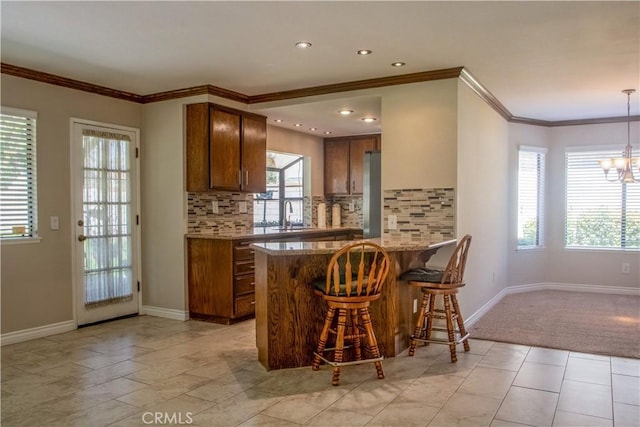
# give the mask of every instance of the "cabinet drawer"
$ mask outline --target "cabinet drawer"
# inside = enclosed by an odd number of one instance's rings
[[[237,297],[235,300],[235,315],[238,316],[255,312],[255,298],[254,294],[248,294],[243,296]]]
[[[238,261],[234,262],[234,273],[235,275],[244,274],[248,274],[253,273],[255,268],[253,259],[249,260],[241,261]]]
[[[234,261],[249,260],[254,260],[254,250],[247,244],[242,244],[234,247]]]
[[[252,273],[251,275],[239,276],[234,278],[234,295],[239,295],[251,292],[253,293],[255,289],[255,277]]]

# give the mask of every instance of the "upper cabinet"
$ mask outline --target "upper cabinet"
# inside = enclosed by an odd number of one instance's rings
[[[266,192],[266,117],[210,103],[187,104],[186,124],[187,170],[186,189],[191,192],[207,191],[212,189],[251,192]]]
[[[326,195],[363,194],[364,153],[367,151],[378,151],[380,148],[380,134],[366,135],[332,138],[328,138],[324,140],[324,187]]]

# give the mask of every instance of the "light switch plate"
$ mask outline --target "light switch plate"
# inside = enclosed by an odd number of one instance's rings
[[[394,230],[397,229],[397,215],[389,215],[388,218],[388,227],[390,230]]]
[[[247,203],[246,201],[242,201],[238,203],[239,208],[239,212],[242,213],[247,213]]]
[[[348,205],[348,208],[349,212],[354,212],[355,208],[354,202],[350,202]]]
[[[59,230],[59,217],[57,216],[51,216],[50,219],[50,229],[53,230]]]
[[[217,200],[214,200],[210,203],[212,203],[212,213],[217,214],[219,213],[219,209],[218,202]]]

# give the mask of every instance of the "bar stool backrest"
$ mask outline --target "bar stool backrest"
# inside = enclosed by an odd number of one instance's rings
[[[325,295],[348,297],[355,296],[372,296],[380,293],[389,270],[389,257],[386,251],[380,246],[371,242],[361,241],[349,244],[343,247],[332,256],[327,268]]]
[[[459,241],[442,275],[441,284],[460,284],[464,283],[464,274],[468,252],[472,238],[471,235],[467,234]]]

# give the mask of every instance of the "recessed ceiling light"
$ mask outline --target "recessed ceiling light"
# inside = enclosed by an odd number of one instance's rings
[[[274,121],[277,123],[281,123],[284,121],[281,119],[275,119]]]
[[[315,131],[318,129],[314,127],[312,127],[308,129],[311,131]]]
[[[367,122],[368,123],[373,122],[377,120],[375,117],[365,117],[360,120]]]
[[[363,56],[372,54],[372,50],[364,49],[360,50],[358,50],[357,53],[359,55],[363,55]]]
[[[404,62],[393,62],[391,65],[394,67],[401,67],[407,64]]]
[[[295,123],[293,126],[297,127],[301,127],[303,125],[299,123]]]
[[[323,133],[327,135],[333,133],[330,131],[326,131]]]
[[[349,115],[355,112],[352,110],[347,109],[344,109],[339,111],[339,113],[342,115]]]
[[[295,45],[298,49],[299,48],[303,49],[311,47],[313,45],[309,42],[304,41],[300,41],[295,44]]]

